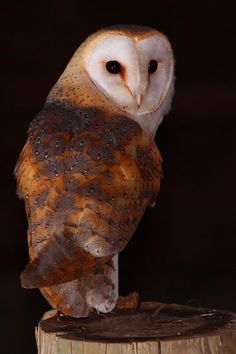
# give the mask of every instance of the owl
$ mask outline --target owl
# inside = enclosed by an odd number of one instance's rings
[[[119,303],[121,307],[133,307],[137,299],[135,293],[125,298],[118,295],[118,255],[125,247],[134,233],[148,206],[153,206],[159,191],[162,174],[162,158],[154,140],[156,130],[170,107],[173,94],[174,80],[174,61],[172,49],[167,37],[157,30],[148,27],[131,25],[116,25],[101,30],[91,35],[80,45],[60,77],[49,93],[42,111],[34,118],[29,127],[28,138],[17,163],[15,170],[19,197],[24,199],[28,223],[29,262],[21,275],[21,283],[24,288],[39,288],[42,294],[53,308],[63,314],[77,318],[88,316],[91,311],[107,313],[113,310]]]

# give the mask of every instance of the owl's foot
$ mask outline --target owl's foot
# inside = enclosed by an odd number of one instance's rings
[[[141,300],[139,295],[137,292],[133,292],[128,295],[123,297],[124,296],[119,296],[119,297],[116,303],[116,308],[119,309],[133,309],[133,310],[139,307]]]
[[[50,310],[44,313],[44,314],[41,319],[41,321],[49,319],[55,316],[56,316],[57,321],[61,321],[59,320],[65,317],[61,312],[56,309],[51,309],[53,310]]]

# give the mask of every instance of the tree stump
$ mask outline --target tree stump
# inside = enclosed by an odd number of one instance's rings
[[[39,354],[137,354],[236,354],[236,314],[229,312],[211,309],[197,308],[172,304],[163,304],[155,302],[144,302],[136,311],[116,310],[109,314],[105,315],[93,313],[86,319],[75,319],[57,316],[41,321],[36,329],[36,337]]]

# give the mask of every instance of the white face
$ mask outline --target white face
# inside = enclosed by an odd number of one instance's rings
[[[152,113],[158,110],[164,102],[173,83],[173,75],[174,65],[173,54],[168,40],[163,36],[157,34],[141,40],[136,40],[127,36],[113,34],[98,42],[88,57],[86,65],[86,69],[92,82],[120,109],[131,115],[138,116]]]

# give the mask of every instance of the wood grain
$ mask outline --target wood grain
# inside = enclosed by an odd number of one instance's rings
[[[117,310],[105,316],[93,313],[87,318],[78,320],[66,317],[61,317],[55,316],[46,320],[42,320],[36,330],[36,336],[39,354],[54,353],[72,354],[76,353],[91,354],[99,353],[100,354],[150,354],[154,353],[161,354],[236,354],[236,314],[224,311],[191,307],[172,304],[163,304],[155,302],[143,302],[138,310],[132,311]]]

